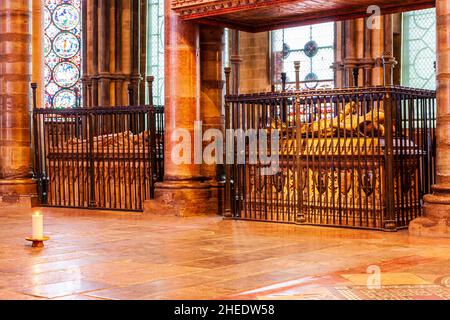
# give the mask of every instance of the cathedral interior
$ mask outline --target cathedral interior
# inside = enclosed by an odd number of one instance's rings
[[[450,300],[450,31],[450,2],[446,0],[279,0],[0,0],[0,300],[206,300],[215,299],[258,300]]]

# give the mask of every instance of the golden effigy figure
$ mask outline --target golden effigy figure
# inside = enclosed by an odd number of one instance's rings
[[[319,137],[338,137],[348,135],[346,136],[380,137],[384,137],[385,130],[384,127],[384,111],[376,107],[362,116],[358,114],[357,105],[354,101],[346,104],[343,110],[336,116],[330,119],[326,118],[315,121],[310,124],[303,124],[301,127],[301,132]]]

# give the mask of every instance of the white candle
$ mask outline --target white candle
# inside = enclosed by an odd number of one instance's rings
[[[43,231],[43,216],[38,212],[32,216],[32,238],[35,239],[39,239],[37,240],[43,239],[44,236]]]

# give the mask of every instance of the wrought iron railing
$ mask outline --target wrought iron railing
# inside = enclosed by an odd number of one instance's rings
[[[142,210],[144,201],[153,197],[154,183],[163,176],[163,144],[162,109],[149,106],[128,106],[124,107],[60,109],[33,109],[35,164],[34,172],[38,185],[38,192],[41,204],[46,206],[93,208],[138,211]]]
[[[420,215],[423,195],[431,192],[431,186],[435,180],[435,135],[436,121],[435,92],[393,86],[389,87],[350,88],[326,90],[311,90],[226,96],[226,130],[247,129],[264,130],[269,138],[273,132],[279,132],[279,171],[273,175],[262,174],[268,164],[259,161],[251,163],[249,159],[250,141],[246,140],[246,160],[244,164],[236,163],[238,156],[236,135],[231,142],[235,145],[234,164],[227,164],[227,206],[233,218],[266,221],[361,228],[392,230],[407,227],[410,221]]]

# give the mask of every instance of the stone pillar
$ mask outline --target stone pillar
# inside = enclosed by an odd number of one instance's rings
[[[203,131],[210,129],[218,129],[224,132],[224,123],[223,100],[222,102],[224,82],[222,57],[224,45],[224,29],[219,27],[201,26],[200,33],[201,80],[201,98],[200,102],[201,108],[201,116],[203,123]],[[221,172],[217,165],[211,165],[203,164],[201,170],[202,175],[212,180],[222,180],[223,170]],[[206,145],[212,142],[208,141],[203,144]]]
[[[240,66],[242,62],[242,58],[240,54],[240,31],[236,30],[230,30],[230,53],[231,75],[232,79],[231,80],[231,88],[232,88],[231,92],[234,94],[238,94],[240,90]]]
[[[139,37],[131,37],[137,21],[138,30],[143,28],[137,10],[136,4],[141,5],[147,1],[111,0],[83,0],[83,43],[82,47],[83,67],[83,91],[86,93],[90,84],[92,93],[83,95],[83,104],[88,106],[88,100],[91,100],[90,106],[122,106],[128,104],[128,83],[132,80],[137,89],[133,89],[134,95],[142,94],[142,90],[138,90],[141,77],[139,70],[139,59],[142,55],[139,51]]]
[[[223,64],[224,32],[223,28],[208,26],[200,26],[200,47],[201,69],[201,95],[200,99],[201,111],[201,116],[203,123],[203,132],[209,129],[218,129],[225,137],[225,128],[223,104],[224,85]],[[215,200],[216,206],[213,212],[219,213],[223,211],[223,207],[225,172],[224,165],[218,164],[209,165],[204,162],[201,167],[201,174],[210,181],[211,189],[211,205],[214,205]],[[211,139],[203,143],[204,147],[215,142]]]
[[[336,23],[336,38],[335,63],[332,65],[335,72],[335,84],[337,88],[342,87],[355,85],[354,78],[354,72],[357,67],[358,83],[359,86],[383,85],[383,72],[382,63],[384,54],[386,62],[392,65],[396,62],[392,55],[392,49],[385,51],[385,43],[392,44],[391,38],[385,39],[384,24],[380,25],[379,29],[368,28],[367,19],[360,18],[355,20],[350,20]],[[388,32],[392,35],[392,28]],[[380,20],[385,21],[382,16]]]
[[[140,27],[140,52],[139,50],[140,55],[139,60],[140,58],[140,73],[141,79],[139,87],[139,94],[140,98],[138,103],[142,105],[146,104],[146,91],[147,87],[146,76],[153,76],[151,75],[147,75],[147,40],[148,36],[147,31],[148,18],[147,16],[148,4],[148,0],[141,0],[140,3],[141,8],[140,11],[140,19],[139,23]]]
[[[30,199],[30,195],[36,194],[36,187],[32,179],[31,167],[30,136],[30,91],[31,69],[31,44],[32,40],[31,27],[32,21],[31,0],[8,0],[0,2],[0,194],[1,200],[0,205],[11,204],[16,205],[23,200]]]
[[[165,120],[166,128],[165,169],[165,180],[171,181],[184,180],[201,180],[200,165],[188,164],[177,165],[173,162],[171,154],[172,148],[176,143],[171,141],[172,133],[178,129],[184,129],[189,130],[193,138],[194,122],[200,120],[200,73],[199,26],[190,22],[182,21],[170,8],[170,1],[166,0],[165,17]],[[191,151],[192,158],[193,163],[193,156]]]
[[[383,85],[393,85],[393,70],[396,64],[395,58],[393,54],[393,16],[390,14],[384,16],[384,50],[382,58],[383,66]]]
[[[122,34],[123,30],[122,25],[122,11],[123,9],[122,0],[115,0],[114,29],[114,44],[115,42],[114,51],[114,71],[116,72],[115,85],[115,105],[119,106],[123,105],[123,85],[125,78],[122,71],[122,67],[123,63],[122,61],[123,57],[122,52]]]
[[[367,23],[367,19],[365,19],[364,22],[364,39],[363,62],[363,86],[367,86],[366,87],[371,85],[372,77],[372,72],[373,64],[371,52],[372,42],[372,36],[371,29],[368,28]]]
[[[375,86],[379,86],[383,85],[384,79],[383,68],[382,57],[384,53],[384,16],[380,16],[380,29],[376,29],[376,28],[372,30],[372,40],[371,46],[372,52],[372,56],[375,60],[374,62],[374,66],[372,70],[372,74],[371,85]]]
[[[145,213],[159,213],[183,216],[214,213],[217,206],[211,199],[212,194],[210,184],[201,173],[201,159],[194,159],[195,148],[194,129],[195,122],[201,120],[200,101],[200,71],[199,26],[190,22],[182,21],[176,13],[171,10],[171,0],[165,0],[165,135],[164,182],[156,184],[155,199],[145,202]],[[176,149],[185,138],[191,141],[190,151],[185,143],[186,150]],[[180,155],[186,158],[178,164],[172,156],[172,152],[180,161]],[[188,136],[180,137],[184,132]],[[196,142],[202,144],[201,140]]]
[[[99,45],[98,49],[99,53],[98,57],[99,61],[99,72],[98,76],[99,82],[99,106],[110,106],[110,80],[111,76],[110,69],[110,39],[109,35],[110,29],[110,3],[105,1],[99,1],[99,18],[98,22],[99,34]]]
[[[345,47],[345,51],[344,68],[345,76],[344,80],[345,86],[350,87],[355,85],[353,78],[353,69],[357,66],[356,37],[356,20],[348,20],[344,22]]]
[[[44,32],[43,27],[43,14],[44,0],[34,0],[32,3],[32,46],[32,82],[38,84],[37,97],[37,101],[38,107],[42,106],[43,104],[44,84],[42,62],[44,58],[43,55],[43,45],[42,36]]]
[[[88,90],[88,83],[90,82],[90,78],[88,76],[88,64],[87,60],[88,54],[87,50],[88,38],[88,4],[87,0],[82,0],[82,19],[81,23],[82,29],[82,39],[81,37],[82,45],[82,76],[81,80],[82,88],[82,104],[81,102],[82,107],[87,107],[90,102],[88,98],[92,93]]]
[[[139,104],[140,96],[139,88],[141,79],[140,68],[140,61],[141,40],[140,36],[141,32],[140,27],[140,10],[141,8],[139,0],[130,0],[131,6],[131,33],[130,37],[131,59],[131,69],[130,82],[132,86],[133,90],[133,98],[132,104]]]
[[[436,166],[437,170],[437,183],[433,188],[434,194],[424,196],[424,216],[413,221],[410,225],[409,230],[411,235],[419,236],[440,237],[450,238],[450,36],[450,2],[446,0],[436,0],[437,30],[437,162]]]
[[[344,52],[343,48],[344,44],[343,37],[343,23],[343,21],[335,22],[335,33],[334,48],[335,46],[334,54],[334,58],[335,62],[333,63],[332,68],[334,72],[334,84],[336,88],[340,88],[344,87],[343,76],[343,66]]]

